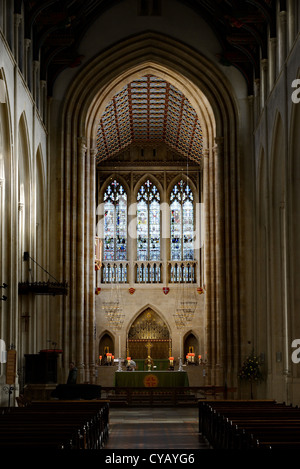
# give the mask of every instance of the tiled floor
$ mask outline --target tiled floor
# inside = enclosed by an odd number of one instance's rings
[[[198,409],[196,408],[145,408],[110,408],[110,434],[106,449],[209,449],[209,447],[204,439],[198,433]]]

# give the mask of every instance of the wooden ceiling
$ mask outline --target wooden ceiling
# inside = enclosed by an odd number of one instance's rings
[[[147,75],[131,82],[115,95],[108,105],[100,120],[97,137],[97,146],[98,150],[97,161],[99,163],[125,149],[132,144],[144,146],[150,144],[154,146],[163,142],[182,156],[187,157],[199,164],[202,156],[202,130],[197,114],[185,96],[177,89],[169,83],[155,76]]]
[[[32,39],[34,50],[34,59],[41,58],[41,79],[47,80],[48,86],[48,93],[51,94],[53,84],[59,73],[68,67],[77,67],[84,58],[80,56],[78,52],[81,39],[94,21],[107,10],[124,0],[24,0],[25,18],[25,37]],[[267,58],[268,48],[268,34],[270,30],[271,37],[276,35],[276,0],[177,0],[192,9],[193,13],[202,17],[212,28],[220,42],[221,48],[218,60],[224,65],[231,65],[239,69],[247,82],[249,95],[253,92],[253,78],[259,78],[260,70],[260,58]],[[20,13],[22,0],[15,0],[15,12]],[[285,10],[285,1],[281,0],[281,9]]]

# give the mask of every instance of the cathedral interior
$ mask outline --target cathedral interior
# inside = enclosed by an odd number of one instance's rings
[[[238,375],[246,358],[253,355],[258,359],[263,379],[254,385],[254,397],[300,405],[300,365],[297,353],[300,342],[300,289],[296,286],[300,267],[300,133],[300,3],[295,0],[0,0],[0,295],[0,402],[6,406],[8,385],[13,399],[25,393],[45,393],[67,380],[71,360],[78,369],[77,382],[112,387],[118,367],[133,359],[140,371],[149,365],[158,370],[185,369],[193,386],[226,386],[236,389],[235,398],[248,397],[249,388]],[[55,356],[55,369],[41,363],[40,356]]]

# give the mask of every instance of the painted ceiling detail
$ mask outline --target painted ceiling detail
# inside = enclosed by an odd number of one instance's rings
[[[98,149],[97,158],[98,163],[120,152],[132,144],[155,144],[163,142],[183,156],[191,159],[197,162],[201,162],[203,140],[200,122],[195,111],[185,96],[174,86],[160,78],[151,75],[147,75],[130,83],[114,96],[106,108],[100,120],[97,137],[97,145]]]

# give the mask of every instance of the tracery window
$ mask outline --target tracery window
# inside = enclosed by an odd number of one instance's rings
[[[113,180],[108,186],[104,194],[104,239],[103,256],[104,260],[112,260],[119,261],[127,259],[127,195],[122,185],[117,180]]]
[[[171,260],[178,260],[185,261],[194,259],[194,207],[193,203],[194,201],[193,194],[187,182],[180,180],[173,188],[170,197],[170,212],[171,220],[170,218],[171,232]]]
[[[148,179],[140,188],[137,195],[137,260],[147,260],[151,261],[160,260],[160,195],[156,186]]]

